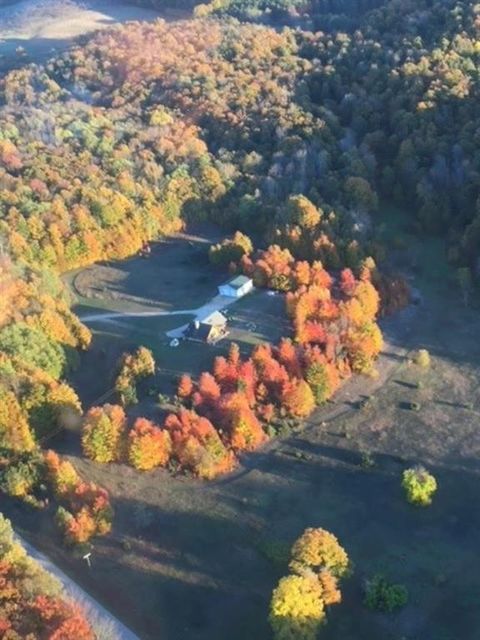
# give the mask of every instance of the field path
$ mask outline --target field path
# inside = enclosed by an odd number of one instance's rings
[[[120,319],[140,317],[155,317],[166,316],[189,315],[194,316],[196,320],[201,320],[216,311],[221,311],[238,300],[237,299],[219,295],[213,297],[210,301],[196,308],[170,311],[164,311],[160,310],[154,311],[122,312],[122,311],[99,313],[84,315],[79,315],[80,320],[86,324],[101,322],[114,322]],[[181,337],[187,325],[182,326],[167,332],[167,336],[174,338]]]
[[[40,552],[17,533],[15,533],[16,538],[26,550],[29,555],[34,559],[47,571],[58,579],[62,584],[67,595],[84,608],[87,616],[93,627],[97,626],[106,632],[107,636],[113,640],[140,640],[140,638],[115,617],[96,600],[87,593],[75,582],[60,569],[46,556]]]

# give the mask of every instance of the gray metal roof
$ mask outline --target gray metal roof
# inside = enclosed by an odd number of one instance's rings
[[[240,288],[251,281],[251,278],[248,277],[244,275],[238,275],[227,282],[226,285],[228,285],[232,287],[233,288],[238,289]]]

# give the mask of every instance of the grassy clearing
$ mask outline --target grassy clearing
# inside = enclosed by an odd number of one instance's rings
[[[416,280],[424,299],[414,315],[409,312],[383,323],[387,342],[380,366],[383,385],[358,377],[324,409],[318,412],[303,432],[288,436],[270,448],[244,458],[240,471],[215,483],[203,484],[187,477],[175,477],[160,469],[144,475],[122,465],[101,466],[88,462],[69,448],[80,472],[110,489],[117,514],[113,535],[95,545],[92,572],[62,551],[48,531],[38,531],[38,517],[24,523],[34,533],[39,545],[53,555],[145,639],[236,640],[272,638],[266,621],[270,593],[286,569],[285,551],[307,526],[323,526],[336,534],[356,566],[352,579],[345,584],[343,603],[334,609],[321,636],[327,640],[476,640],[480,629],[478,530],[480,526],[480,508],[477,497],[480,452],[478,380],[480,357],[478,312],[462,307],[459,293],[448,285],[451,276],[436,239],[429,246],[407,233],[410,242],[398,254],[398,265],[408,266],[413,256],[420,267]],[[186,345],[174,350],[156,342],[156,334],[179,318],[150,318],[128,327],[111,327],[95,334],[94,349],[78,373],[87,377],[85,385],[105,386],[114,352],[139,341],[153,348],[160,364],[172,370],[200,371],[215,351],[204,345]],[[281,298],[260,295],[246,298],[230,309],[232,324],[240,333],[250,321],[256,323],[256,330],[245,330],[243,346],[282,333],[277,311]],[[395,614],[374,613],[363,606],[363,586],[376,572],[408,588],[410,596],[407,606]],[[423,509],[407,504],[401,486],[402,470],[423,463],[437,478],[438,490],[430,507]],[[422,369],[404,355],[420,348],[429,349],[432,366]],[[153,418],[161,416],[153,401],[148,407]],[[100,358],[100,344],[109,352]],[[357,402],[368,394],[368,402]]]
[[[317,425],[281,442],[273,451],[249,456],[238,474],[214,484],[202,484],[185,477],[173,477],[162,471],[141,475],[123,466],[104,467],[76,459],[82,471],[111,489],[118,516],[114,537],[101,542],[95,551],[96,572],[102,577],[101,593],[106,595],[116,584],[121,602],[129,603],[129,620],[144,638],[243,639],[248,636],[266,640],[271,637],[265,621],[270,592],[286,569],[284,551],[307,526],[323,526],[337,534],[355,564],[355,573],[345,587],[343,604],[334,610],[322,635],[329,640],[398,640],[403,637],[433,640],[459,637],[474,640],[480,620],[477,604],[479,596],[477,538],[480,515],[477,497],[479,448],[477,408],[465,409],[466,398],[478,398],[475,372],[470,363],[454,361],[449,354],[433,355],[431,368],[425,371],[407,361],[401,362],[392,377],[363,410],[342,402],[346,414],[324,421],[320,414]],[[378,572],[409,588],[410,604],[394,615],[371,612],[362,605],[364,580]],[[407,504],[401,488],[402,471],[418,461],[428,466],[440,485],[431,507],[420,509]],[[404,408],[403,402],[418,401],[422,407],[417,413]],[[364,469],[361,455],[368,450],[374,465]],[[415,327],[423,339],[423,318]],[[125,538],[129,543],[128,553],[121,546]],[[93,577],[82,573],[92,587]]]
[[[166,394],[174,394],[176,381],[182,373],[188,373],[197,378],[202,371],[209,370],[216,355],[227,355],[231,342],[236,342],[245,356],[257,343],[275,341],[288,332],[288,324],[284,316],[284,302],[281,296],[270,297],[264,292],[256,292],[228,308],[229,334],[226,339],[215,345],[210,345],[189,341],[181,341],[177,349],[170,346],[171,339],[165,333],[192,320],[193,316],[124,317],[107,322],[92,323],[93,341],[91,349],[82,355],[79,369],[72,375],[72,380],[85,406],[89,406],[112,387],[117,362],[122,353],[142,345],[151,349],[157,362],[158,370],[154,380],[148,382],[160,392]],[[92,313],[104,311],[99,307],[86,307],[82,305],[75,308],[77,313]]]
[[[248,355],[253,347],[260,342],[277,342],[282,335],[288,335],[290,328],[285,312],[283,295],[270,296],[265,292],[254,292],[226,309],[225,313],[229,319],[229,336],[215,346],[183,340],[177,348],[172,348],[166,333],[193,320],[193,315],[115,318],[110,321],[92,322],[93,344],[89,352],[83,355],[80,367],[71,378],[86,408],[104,396],[113,385],[117,361],[122,353],[143,344],[153,351],[158,367],[157,375],[147,383],[163,394],[174,394],[178,377],[184,372],[196,377],[203,371],[210,369],[215,356],[227,354],[231,342],[237,342],[243,354]],[[209,241],[219,239],[209,228],[206,233],[200,233],[194,236],[181,235],[153,244],[151,256],[147,259],[138,257],[112,264],[100,264],[67,274],[66,279],[77,302],[75,312],[81,316],[111,311],[117,312],[169,311],[195,308],[208,302],[217,292],[217,286],[228,278],[228,274],[212,269],[208,261]],[[146,397],[134,411],[151,415],[154,410],[151,397]]]
[[[226,279],[225,274],[212,268],[208,261],[208,250],[210,238],[217,238],[209,229],[208,232],[193,236],[180,235],[151,244],[151,255],[147,258],[136,256],[126,260],[113,263],[101,263],[69,273],[65,277],[79,304],[106,309],[125,311],[161,310],[166,311],[198,307],[217,293],[217,286]]]

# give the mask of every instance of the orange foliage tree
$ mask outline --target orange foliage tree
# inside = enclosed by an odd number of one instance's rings
[[[308,417],[312,412],[315,406],[315,399],[311,388],[305,380],[294,378],[285,385],[282,394],[282,403],[292,416],[303,418]]]
[[[84,483],[70,462],[62,459],[53,451],[49,450],[43,455],[47,471],[47,480],[61,506],[57,509],[56,520],[57,524],[62,531],[66,542],[70,544],[82,544],[88,541],[93,536],[107,534],[111,528],[113,517],[113,512],[107,491],[93,483]]]
[[[57,640],[95,640],[96,636],[79,605],[70,599],[66,599],[59,581],[45,570],[32,558],[28,557],[25,550],[14,536],[10,523],[0,513],[0,636],[6,640],[34,639]]]
[[[177,415],[171,414],[165,419],[165,427],[171,435],[174,455],[182,466],[189,469],[196,475],[204,479],[211,479],[220,474],[230,471],[234,465],[234,456],[224,445],[217,431],[208,419],[193,412],[182,408]]]
[[[89,640],[95,640],[96,636],[78,604],[70,603],[60,599],[45,595],[38,595],[29,607],[28,615],[31,615],[34,621],[34,625],[41,629],[43,634],[50,640]]]
[[[190,397],[193,391],[193,383],[190,375],[184,374],[180,378],[177,389],[177,393],[178,397],[184,400]]]
[[[223,395],[218,405],[219,420],[224,430],[229,444],[234,451],[252,451],[258,448],[267,439],[260,422],[251,407],[245,394],[240,392]]]

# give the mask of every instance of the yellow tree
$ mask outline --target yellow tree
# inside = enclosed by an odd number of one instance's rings
[[[291,575],[281,579],[272,596],[269,619],[276,640],[315,640],[319,630],[325,620],[325,610],[323,596],[323,587],[319,580],[313,575]]]
[[[126,423],[126,416],[121,406],[107,404],[102,407],[92,407],[85,416],[83,427],[82,440],[83,451],[87,457],[95,461],[105,463],[111,462],[120,458],[121,452],[121,442],[124,434]]]

